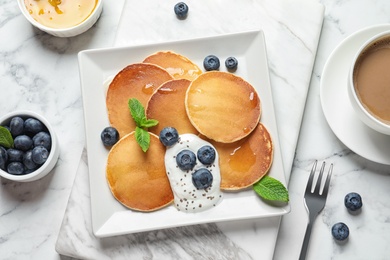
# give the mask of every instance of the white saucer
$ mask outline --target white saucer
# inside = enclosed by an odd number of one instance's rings
[[[322,75],[320,87],[320,94],[321,102],[324,114],[328,123],[335,134],[346,146],[357,154],[369,160],[383,164],[390,165],[390,136],[378,133],[367,126],[356,116],[348,97],[347,86],[347,78],[353,56],[364,42],[373,36],[379,33],[390,29],[390,24],[384,24],[366,28],[351,35],[344,40],[331,54],[325,65]]]

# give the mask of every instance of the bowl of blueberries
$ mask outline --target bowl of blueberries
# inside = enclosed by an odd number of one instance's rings
[[[0,118],[0,176],[13,181],[26,182],[38,180],[46,175],[53,169],[57,162],[60,150],[57,138],[53,129],[49,122],[43,117],[35,112],[23,110],[12,112]]]

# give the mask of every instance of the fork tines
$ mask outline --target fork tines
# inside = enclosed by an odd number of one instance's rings
[[[317,164],[317,160],[316,160],[313,165],[306,188],[306,193],[317,193],[326,196],[328,192],[329,188],[330,181],[333,169],[333,164],[331,164],[327,175],[323,190],[321,193],[320,190],[323,175],[325,167],[325,162],[323,162],[321,167],[317,181],[314,189],[312,192],[312,188],[314,181],[314,177],[316,170]]]

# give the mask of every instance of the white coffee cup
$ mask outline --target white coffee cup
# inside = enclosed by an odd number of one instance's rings
[[[390,31],[386,31],[374,36],[364,43],[359,49],[353,59],[348,77],[348,88],[349,98],[353,108],[357,115],[366,125],[383,134],[390,135],[390,73],[382,71],[383,64],[389,64],[387,71],[390,67]],[[384,86],[387,81],[387,88]]]

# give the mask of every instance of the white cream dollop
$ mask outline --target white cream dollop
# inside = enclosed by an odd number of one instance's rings
[[[217,151],[210,143],[193,134],[184,134],[179,136],[178,142],[174,145],[167,148],[165,156],[165,165],[167,174],[174,196],[174,204],[178,210],[186,212],[199,212],[216,206],[222,199],[222,193],[220,189],[221,176],[220,175],[219,159]],[[205,165],[200,162],[198,158],[196,159],[196,163],[193,169],[188,171],[184,171],[179,168],[176,162],[176,157],[179,152],[183,150],[190,150],[196,155],[198,150],[205,145],[208,145],[214,148],[216,154],[214,163],[210,165]],[[202,168],[207,168],[213,176],[213,182],[207,189],[197,189],[192,182],[192,173]]]

